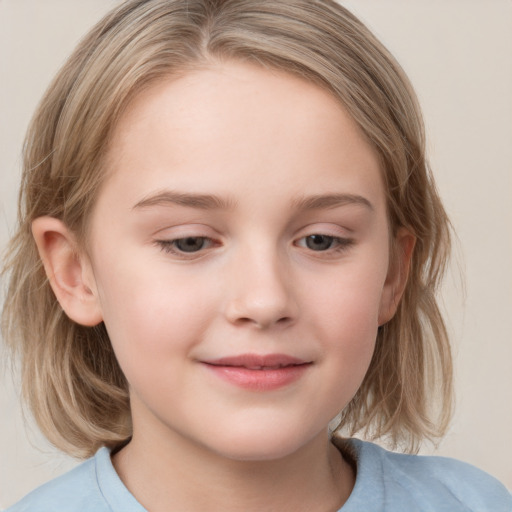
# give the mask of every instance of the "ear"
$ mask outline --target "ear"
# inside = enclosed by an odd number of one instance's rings
[[[393,318],[395,314],[407,283],[410,265],[416,240],[416,237],[409,232],[406,228],[400,228],[392,242],[394,246],[391,255],[388,271],[381,298],[378,322],[379,326],[383,325]]]
[[[100,306],[97,295],[92,268],[88,259],[85,255],[79,253],[75,237],[63,222],[53,217],[39,217],[32,222],[32,232],[49,281],[59,303],[69,318],[78,323],[85,326],[93,326],[98,324],[103,320]]]

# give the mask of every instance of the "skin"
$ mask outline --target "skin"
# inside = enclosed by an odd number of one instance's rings
[[[167,510],[228,510],[336,510],[346,501],[355,482],[352,470],[329,440],[327,426],[358,390],[372,357],[378,327],[392,318],[404,287],[414,238],[402,228],[395,239],[402,261],[390,261],[390,241],[384,188],[377,156],[353,120],[328,92],[293,76],[242,63],[215,63],[179,78],[165,80],[137,96],[116,127],[109,155],[110,174],[100,193],[91,219],[88,252],[76,258],[77,242],[61,221],[46,217],[34,221],[33,232],[55,293],[67,314],[80,324],[94,325],[104,320],[118,360],[129,382],[134,431],[132,441],[112,458],[116,469],[129,490],[151,512]],[[292,356],[308,363],[298,379],[276,389],[247,389],[221,378],[204,362],[232,355],[277,353]],[[215,196],[215,205],[211,200],[191,201],[190,194]]]

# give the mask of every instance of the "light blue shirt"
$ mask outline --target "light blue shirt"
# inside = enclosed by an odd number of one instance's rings
[[[374,444],[357,440],[348,440],[349,446],[356,460],[357,473],[355,486],[348,500],[338,512],[512,512],[512,496],[496,479],[470,465],[449,458],[398,454],[387,451]],[[112,465],[109,451],[102,447],[96,455],[62,476],[55,479],[35,490],[5,512],[147,512],[123,484]]]

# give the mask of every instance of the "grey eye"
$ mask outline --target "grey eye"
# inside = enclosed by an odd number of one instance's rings
[[[306,247],[312,250],[317,251],[324,251],[330,249],[333,245],[335,241],[335,238],[331,236],[315,234],[305,237],[305,243]]]
[[[207,237],[187,237],[185,238],[177,239],[173,241],[175,248],[182,252],[189,253],[197,252],[206,247],[207,243]]]

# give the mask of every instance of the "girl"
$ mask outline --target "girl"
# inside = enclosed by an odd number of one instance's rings
[[[51,85],[33,120],[26,142],[19,226],[6,265],[11,280],[4,313],[4,335],[11,349],[22,357],[24,394],[44,434],[64,451],[89,459],[75,470],[33,492],[10,510],[128,511],[199,510],[343,510],[511,510],[512,500],[505,489],[488,475],[457,461],[394,454],[369,443],[340,436],[360,431],[371,437],[385,437],[413,452],[421,440],[443,434],[451,411],[451,358],[445,328],[434,298],[449,252],[449,225],[425,161],[421,116],[413,93],[399,66],[365,27],[347,11],[332,1],[130,0],[104,18],[85,38]]]

